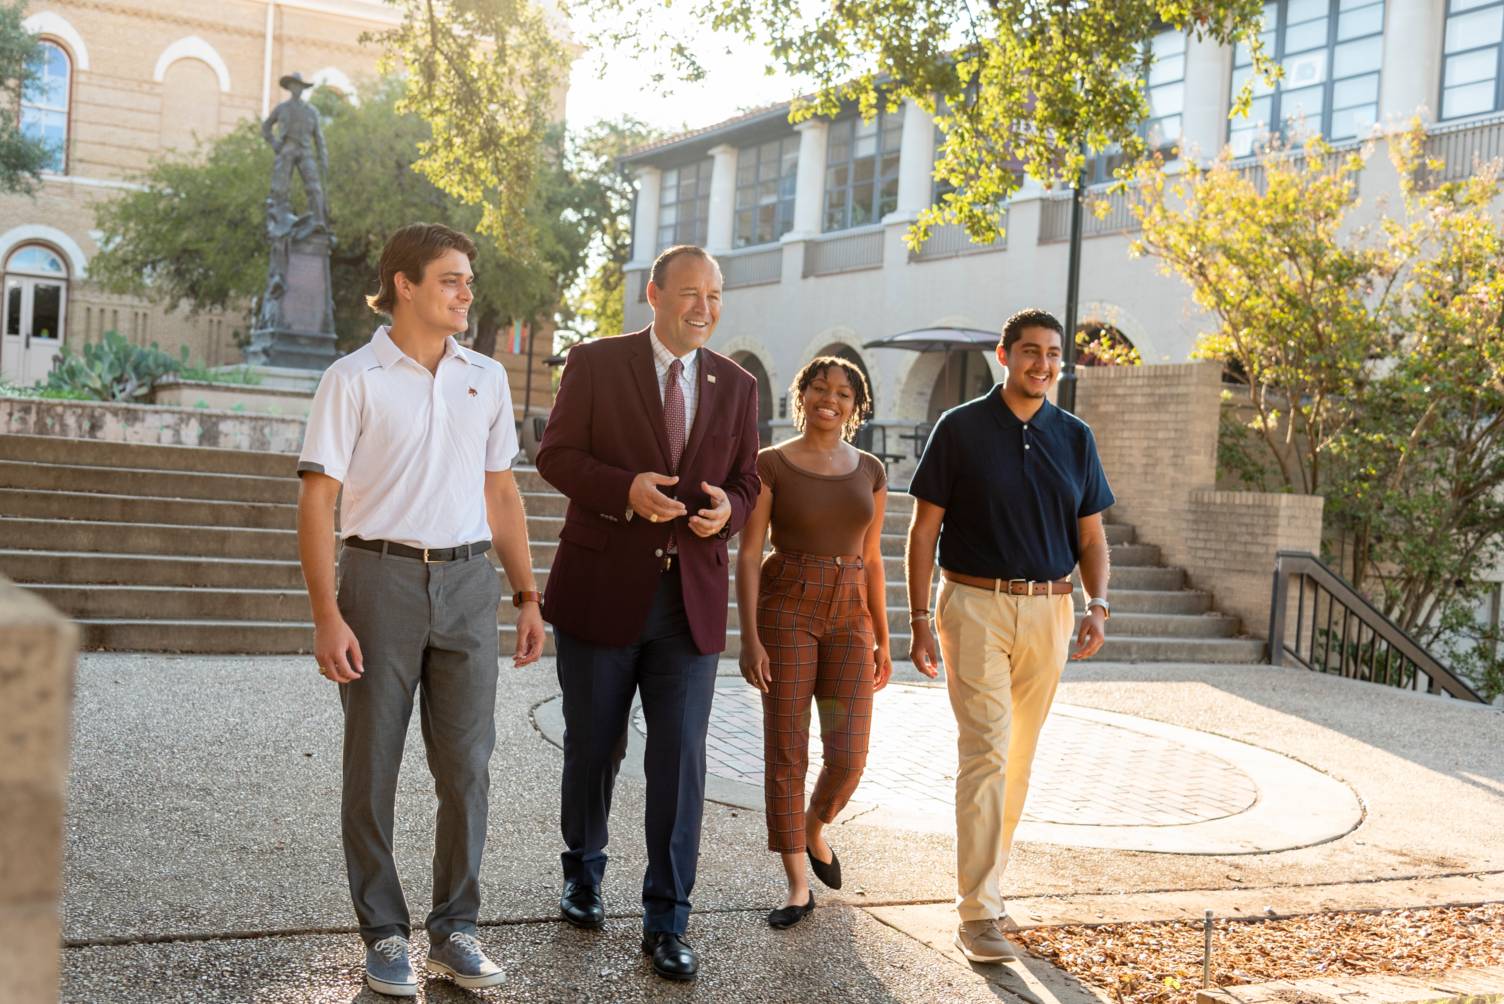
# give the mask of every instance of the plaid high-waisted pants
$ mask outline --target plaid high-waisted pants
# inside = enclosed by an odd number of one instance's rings
[[[772,679],[769,692],[764,694],[765,790],[770,851],[797,854],[805,849],[805,796],[812,697],[820,714],[824,763],[807,810],[830,824],[854,794],[866,762],[872,713],[873,678],[875,667],[874,642],[863,562],[859,557],[820,556],[776,551],[761,566],[757,620],[757,635],[768,653]]]

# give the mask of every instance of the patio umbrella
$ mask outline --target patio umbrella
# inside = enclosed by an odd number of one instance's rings
[[[884,348],[903,349],[918,352],[946,352],[945,367],[948,375],[951,353],[962,352],[960,368],[960,384],[964,401],[967,376],[967,353],[976,350],[989,350],[995,348],[1000,338],[997,332],[980,329],[944,326],[917,329],[894,335],[881,337],[864,343],[863,348]]]

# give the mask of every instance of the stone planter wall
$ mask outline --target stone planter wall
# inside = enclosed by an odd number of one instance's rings
[[[305,423],[302,417],[265,415],[206,409],[80,401],[43,400],[0,396],[0,434],[40,435],[116,442],[205,447],[295,454],[301,447]]]

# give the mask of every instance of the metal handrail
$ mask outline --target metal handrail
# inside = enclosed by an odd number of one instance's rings
[[[1280,666],[1287,654],[1306,669],[1419,690],[1420,677],[1425,675],[1427,693],[1444,693],[1464,701],[1486,703],[1481,696],[1376,608],[1347,581],[1309,552],[1281,551],[1276,554],[1270,610],[1268,657],[1271,666]],[[1291,579],[1298,580],[1294,647],[1286,643]],[[1309,626],[1306,620],[1308,590],[1311,596]],[[1317,621],[1324,611],[1326,624],[1318,630]],[[1333,624],[1340,621],[1340,640]],[[1380,659],[1380,644],[1385,650]]]

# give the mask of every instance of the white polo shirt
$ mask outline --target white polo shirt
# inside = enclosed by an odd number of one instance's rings
[[[335,361],[321,377],[308,420],[297,470],[319,472],[342,482],[341,535],[396,542],[416,547],[448,547],[490,539],[484,499],[484,472],[508,470],[519,450],[506,371],[497,361],[463,348],[450,336],[435,374],[397,348],[383,325],[365,346]]]

